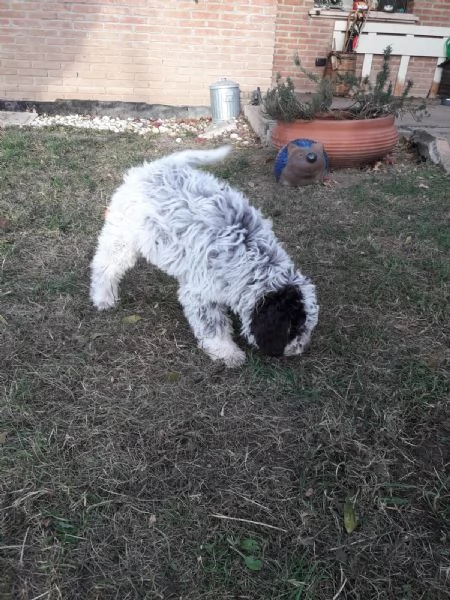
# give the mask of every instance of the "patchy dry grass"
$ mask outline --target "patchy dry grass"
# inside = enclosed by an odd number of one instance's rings
[[[121,306],[107,314],[95,313],[88,301],[88,267],[106,203],[126,167],[174,148],[170,139],[61,130],[7,130],[0,132],[0,215],[5,231],[0,239],[1,257],[0,554],[0,598],[10,599],[240,599],[313,600],[350,599],[435,600],[446,597],[450,580],[449,415],[449,232],[448,179],[439,170],[418,163],[403,150],[396,164],[373,171],[337,172],[332,186],[292,192],[274,185],[270,151],[257,148],[242,150],[215,171],[240,188],[273,219],[276,232],[299,264],[317,282],[322,317],[309,354],[301,359],[268,360],[248,349],[248,363],[241,371],[229,371],[210,362],[198,349],[175,298],[175,282],[143,263],[123,281]],[[345,501],[355,508],[356,528],[347,534],[343,518]]]

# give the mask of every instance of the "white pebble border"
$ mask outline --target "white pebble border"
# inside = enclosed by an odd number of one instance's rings
[[[175,138],[176,143],[181,143],[186,136],[196,136],[205,139],[215,137],[227,137],[233,141],[248,145],[251,132],[245,120],[237,119],[233,128],[235,131],[230,134],[225,128],[222,132],[219,125],[218,131],[210,119],[206,118],[178,120],[174,118],[164,119],[155,119],[135,118],[131,117],[124,119],[108,116],[97,116],[73,114],[69,115],[44,115],[37,115],[30,125],[35,127],[58,126],[64,126],[101,131],[109,131],[118,133],[127,132],[136,133],[140,135],[151,134],[166,134],[171,137]],[[241,131],[241,135],[235,132],[238,124]]]
[[[184,135],[200,135],[212,122],[208,119],[196,119],[182,121],[174,119],[144,119],[131,117],[123,119],[107,116],[97,116],[73,114],[64,116],[62,115],[54,115],[50,116],[44,114],[37,117],[29,124],[36,127],[55,126],[65,126],[102,131],[110,131],[118,133],[127,132],[132,132],[142,135],[149,133],[154,134],[165,133],[172,137],[178,137]]]

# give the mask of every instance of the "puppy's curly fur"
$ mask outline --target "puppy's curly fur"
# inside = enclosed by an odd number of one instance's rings
[[[99,310],[111,308],[117,300],[119,281],[140,255],[179,281],[178,297],[200,347],[214,360],[222,360],[230,367],[240,366],[245,360],[245,354],[232,339],[232,327],[227,313],[229,309],[241,318],[243,337],[266,354],[275,356],[301,354],[308,342],[319,317],[314,284],[295,268],[291,260],[274,235],[270,221],[264,218],[241,193],[209,173],[191,167],[195,165],[213,163],[224,158],[231,148],[227,146],[212,150],[190,150],[179,152],[129,170],[112,198],[91,266],[90,298]]]

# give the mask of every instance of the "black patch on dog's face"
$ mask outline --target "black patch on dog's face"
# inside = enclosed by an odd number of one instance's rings
[[[299,289],[294,286],[289,285],[276,292],[269,293],[255,306],[252,316],[250,330],[255,338],[258,348],[265,354],[272,356],[281,356],[284,352],[286,345],[301,333],[306,319],[302,295]]]

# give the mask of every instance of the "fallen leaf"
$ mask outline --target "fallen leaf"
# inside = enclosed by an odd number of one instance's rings
[[[9,222],[6,218],[0,217],[0,230],[2,230],[5,232],[9,230]]]
[[[433,368],[439,367],[445,364],[447,360],[447,352],[443,349],[438,349],[431,353],[428,357],[424,359],[425,364]]]
[[[418,187],[421,188],[425,189],[429,189],[429,186],[423,183],[420,183]]]
[[[138,315],[129,315],[122,318],[122,323],[127,324],[134,324],[141,320],[142,317]]]
[[[5,443],[7,438],[7,432],[5,431],[0,431],[0,445]]]
[[[153,514],[151,514],[148,521],[149,526],[153,526],[156,522],[157,520],[155,515]]]
[[[166,380],[169,382],[176,382],[180,380],[181,376],[181,374],[177,372],[170,372],[166,374]]]
[[[357,523],[354,504],[349,500],[347,500],[344,505],[344,526],[347,533],[350,534],[356,529]]]

